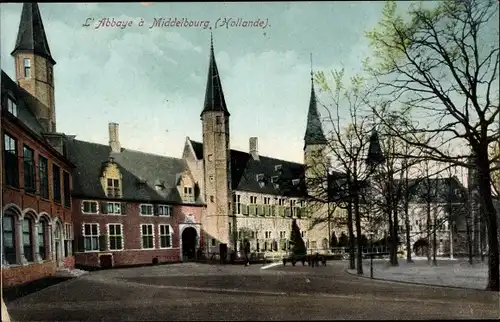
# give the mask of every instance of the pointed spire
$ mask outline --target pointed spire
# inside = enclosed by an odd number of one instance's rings
[[[19,27],[17,38],[14,50],[12,51],[11,55],[14,55],[18,52],[29,52],[46,58],[50,60],[52,64],[56,63],[52,57],[45,32],[39,8],[37,3],[24,3],[23,5]]]
[[[373,167],[377,166],[385,161],[385,157],[381,149],[378,133],[374,128],[370,137],[368,152],[367,158],[366,162],[367,162],[369,166]]]
[[[305,147],[309,145],[324,145],[328,143],[326,139],[323,131],[319,114],[317,108],[315,92],[314,87],[314,83],[312,61],[312,52],[310,56],[311,64],[311,94],[307,120],[306,130],[304,139],[305,143]]]
[[[215,59],[213,44],[213,37],[211,32],[210,58],[206,91],[204,106],[202,113],[209,111],[223,111],[227,117],[230,114],[227,109],[223,93],[221,82],[218,71],[217,65]]]

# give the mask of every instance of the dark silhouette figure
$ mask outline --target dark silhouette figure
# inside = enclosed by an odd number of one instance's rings
[[[250,242],[247,240],[245,240],[244,246],[245,262],[245,266],[248,266],[250,263],[249,264],[250,247]]]

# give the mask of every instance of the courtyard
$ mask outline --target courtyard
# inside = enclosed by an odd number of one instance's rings
[[[12,321],[129,321],[136,320],[300,320],[323,319],[439,319],[498,318],[499,304],[498,294],[475,290],[454,289],[370,280],[350,275],[346,272],[347,265],[345,261],[329,262],[326,267],[290,266],[277,265],[263,269],[262,265],[241,266],[231,265],[224,266],[192,263],[97,271],[82,276],[47,288],[7,303]]]

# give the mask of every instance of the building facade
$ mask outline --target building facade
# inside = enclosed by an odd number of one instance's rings
[[[72,201],[71,197],[73,164],[65,157],[62,145],[62,136],[55,132],[55,115],[53,67],[56,61],[52,58],[37,5],[25,3],[23,7],[16,44],[12,54],[15,62],[16,82],[2,71],[1,101],[2,157],[2,259],[2,279],[4,288],[53,275],[59,267],[74,267],[74,259],[72,252],[73,230],[71,212]]]

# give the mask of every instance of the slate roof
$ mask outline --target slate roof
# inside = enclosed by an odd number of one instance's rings
[[[409,186],[410,202],[417,203],[425,203],[429,200],[438,203],[445,203],[449,202],[456,203],[461,203],[467,201],[467,190],[455,176],[450,178],[440,178],[420,179],[409,179]],[[430,189],[430,196],[427,198],[428,186]]]
[[[291,197],[302,197],[306,196],[304,184],[304,165],[299,163],[291,162],[259,155],[259,160],[254,160],[250,153],[234,150],[230,150],[231,166],[231,178],[233,190]],[[190,140],[197,159],[199,160],[203,159],[203,143]],[[279,185],[278,189],[275,188],[274,183],[270,180],[276,180]],[[300,179],[299,184],[294,185],[292,179]],[[257,179],[257,175],[262,175],[262,185]],[[277,169],[276,166],[281,166],[281,170]]]
[[[102,171],[111,157],[118,167],[122,175],[122,188],[123,200],[158,202],[183,203],[176,187],[181,175],[186,168],[186,162],[181,159],[146,153],[122,148],[121,153],[113,153],[108,145],[88,142],[69,138],[65,143],[69,159],[76,165],[73,175],[73,188],[75,196],[90,198],[107,199],[100,182]],[[199,197],[199,189],[195,189],[197,200],[196,204],[201,204]],[[163,184],[164,189],[160,190],[155,189],[157,184]]]
[[[213,40],[211,35],[211,40],[210,57],[205,98],[204,107],[202,113],[209,111],[220,111],[224,112],[226,116],[229,116],[230,114],[227,108],[224,96],[221,82],[215,58],[213,44]]]
[[[15,101],[17,105],[17,119],[19,120],[32,131],[35,136],[45,141],[42,136],[43,128],[35,116],[34,109],[36,109],[38,105],[45,106],[41,102],[21,87],[15,82],[2,70],[1,72],[2,92],[2,96],[6,94],[12,97]]]
[[[311,94],[309,108],[307,117],[307,121],[306,130],[304,138],[305,146],[313,145],[328,144],[324,134],[322,127],[319,113],[317,109],[317,104],[316,97],[314,89],[314,83],[311,75]]]
[[[28,51],[46,58],[50,60],[54,64],[56,63],[52,57],[48,43],[41,16],[38,5],[37,3],[24,3],[23,6],[16,43],[14,49],[11,54],[13,55],[18,51]]]

